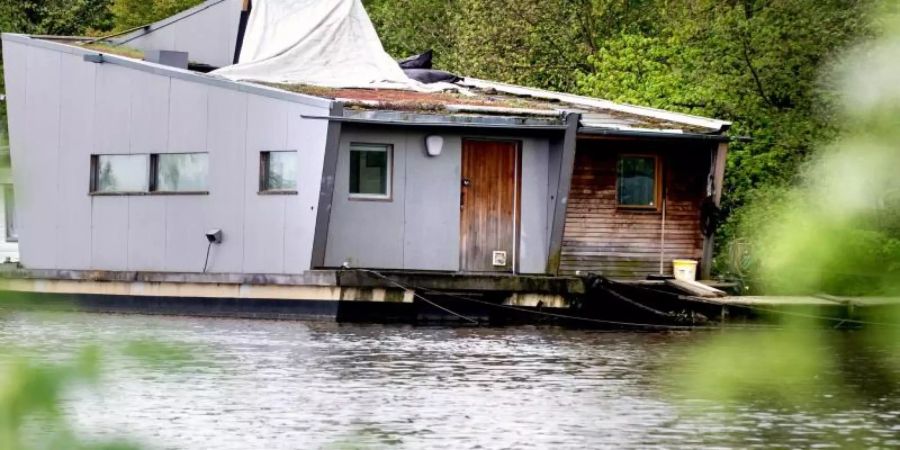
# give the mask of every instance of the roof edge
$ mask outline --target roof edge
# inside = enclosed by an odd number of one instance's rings
[[[212,7],[220,4],[228,0],[207,0],[193,7],[173,15],[145,25],[138,27],[132,31],[120,36],[116,36],[108,39],[120,44],[129,42],[139,37],[144,36],[160,29],[165,28],[172,24],[180,21]]]
[[[251,83],[239,81],[234,81],[221,77],[199,73],[177,68],[115,55],[62,43],[52,42],[24,34],[2,33],[2,41],[17,43],[79,56],[92,55],[102,55],[102,62],[141,71],[221,88],[243,92],[318,108],[329,108],[334,101],[327,99],[273,88]]]
[[[480,121],[468,122],[461,122],[434,120],[428,120],[432,116],[423,116],[424,121],[414,121],[395,118],[379,118],[336,116],[322,116],[302,115],[303,118],[325,120],[332,122],[354,124],[379,125],[396,127],[421,128],[471,129],[492,130],[519,130],[542,131],[563,131],[568,127],[564,124],[494,123]]]
[[[711,129],[715,132],[720,133],[727,131],[731,127],[731,122],[659,109],[618,103],[608,100],[546,90],[466,77],[460,84],[482,89],[493,89],[513,95],[523,95],[546,99],[552,99],[578,105],[605,109],[679,123]]]
[[[645,138],[652,139],[670,139],[704,141],[729,142],[732,140],[728,135],[718,134],[690,133],[655,130],[644,130],[636,128],[630,128],[626,129],[618,128],[594,127],[579,127],[577,132],[579,136],[600,136],[623,137]]]

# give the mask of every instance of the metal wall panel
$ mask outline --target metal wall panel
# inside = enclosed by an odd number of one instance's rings
[[[27,59],[28,70],[25,123],[30,129],[24,140],[24,149],[28,156],[20,161],[21,167],[28,176],[26,181],[30,187],[22,197],[22,204],[27,206],[20,214],[23,224],[20,238],[29,242],[25,262],[32,268],[54,268],[56,264],[58,210],[59,198],[58,174],[59,166],[58,152],[60,143],[60,104],[61,54],[44,50],[30,52]]]
[[[219,67],[232,64],[237,36],[242,0],[226,0],[218,3],[214,0],[206,2],[210,7],[204,9],[202,5],[196,9],[192,9],[151,26],[152,32],[146,33],[142,30],[125,36],[119,41],[128,41],[124,45],[143,50],[171,50],[188,52],[191,61],[213,65]]]
[[[549,175],[548,171],[549,161],[549,142],[545,139],[527,139],[523,141],[522,156],[522,180],[520,208],[521,214],[519,244],[519,273],[544,273],[546,269],[549,243],[547,232],[547,207],[549,199],[548,192]]]
[[[93,269],[104,270],[127,270],[128,264],[128,239],[129,211],[128,198],[123,196],[94,196],[92,200],[92,210],[91,265]],[[33,267],[27,263],[25,267]]]
[[[94,149],[94,153],[101,154],[125,154],[130,153],[131,137],[130,133],[131,119],[131,93],[135,79],[135,72],[119,66],[96,64],[97,70],[95,85],[96,89],[94,113],[98,131],[95,136],[97,144]],[[33,47],[31,51],[42,51]],[[81,64],[93,64],[85,62]]]
[[[208,207],[209,203],[207,196],[187,195],[175,195],[166,197],[165,221],[166,225],[166,242],[165,267],[166,271],[191,272],[202,272],[208,242],[204,233],[209,229],[207,225],[209,221]]]
[[[293,273],[308,270],[310,265],[318,204],[326,141],[326,135],[324,130],[328,123],[323,120],[302,120],[301,115],[314,113],[311,108],[300,105],[291,105],[288,114],[288,125],[285,149],[298,151],[298,190],[297,195],[285,197],[286,206],[285,213],[285,242],[284,267],[286,272]]]
[[[132,80],[131,85],[129,138],[130,136],[130,153],[138,154],[157,153],[165,151],[169,138],[169,100],[170,79],[146,73],[133,73],[128,75]]]
[[[128,222],[127,269],[137,271],[152,271],[164,266],[166,259],[166,204],[167,198],[150,196],[124,197],[128,202]]]
[[[61,92],[66,94],[61,96],[59,165],[61,169],[59,173],[59,222],[61,226],[57,226],[58,244],[56,267],[62,268],[86,270],[91,268],[91,199],[87,194],[89,187],[90,157],[96,143],[98,129],[95,125],[95,96],[96,64],[85,64],[79,56],[63,54],[61,59],[64,76],[61,80]]]
[[[20,202],[26,267],[39,268],[200,272],[203,268],[207,244],[204,233],[211,228],[222,228],[226,240],[211,250],[210,272],[299,273],[309,268],[328,121],[301,118],[301,115],[327,115],[327,104],[318,108],[247,92],[239,85],[218,87],[213,80],[185,80],[161,71],[147,71],[115,64],[92,64],[63,46],[57,49],[35,40],[33,45],[5,41],[6,68],[10,102],[14,170]],[[204,150],[210,153],[209,195],[89,195],[90,154],[155,153]],[[259,151],[294,149],[300,150],[298,195],[259,195]]]
[[[288,114],[289,108],[285,103],[270,99],[255,97],[250,97],[248,101],[247,140],[247,150],[245,154],[244,190],[245,198],[244,228],[245,232],[243,271],[251,273],[281,273],[284,269],[284,234],[285,196],[277,195],[259,195],[259,166],[260,150],[281,150],[286,149]]]
[[[441,155],[435,157],[427,156],[425,146],[425,133],[409,133],[406,140],[406,194],[404,249],[404,268],[455,271],[459,269],[460,187],[461,140],[459,136],[445,135],[444,145]]]
[[[171,89],[169,99],[169,139],[167,151],[180,153],[187,152],[203,152],[206,148],[208,113],[208,86],[177,79],[171,79]]]
[[[404,269],[404,210],[406,171],[406,134],[402,132],[371,132],[347,127],[342,134],[337,167],[332,210],[326,252],[326,265],[336,267],[347,261],[351,266],[388,269]],[[350,147],[352,143],[389,144],[393,149],[392,166],[393,172],[392,198],[388,200],[350,200],[349,195],[349,181]],[[440,205],[434,205],[434,211],[441,211]]]
[[[209,227],[223,230],[223,242],[210,250],[209,272],[223,272],[238,273],[242,271],[244,246],[245,159],[248,94],[217,88],[210,88],[208,107],[207,150],[210,154],[208,179],[210,187],[208,221]]]

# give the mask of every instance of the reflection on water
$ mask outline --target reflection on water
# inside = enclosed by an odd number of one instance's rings
[[[80,390],[69,403],[78,426],[97,437],[132,436],[153,448],[204,449],[392,448],[707,448],[836,447],[893,448],[900,446],[900,397],[894,387],[867,386],[866,374],[859,374],[857,389],[872,393],[855,407],[834,403],[828,387],[817,390],[815,380],[810,380],[810,403],[801,409],[767,404],[716,405],[685,398],[679,403],[672,400],[663,362],[678,348],[716,337],[716,333],[606,333],[537,328],[474,329],[425,328],[187,318],[73,314],[45,318],[27,313],[0,319],[0,345],[25,344],[42,346],[47,357],[60,356],[88,341],[120,342],[124,339],[150,338],[193,347],[195,360],[176,371],[147,368],[123,357],[113,362],[101,392]],[[897,370],[877,365],[884,355],[872,348],[848,354],[850,358],[865,358],[865,367],[881,370]],[[834,343],[853,338],[853,333],[835,334]]]

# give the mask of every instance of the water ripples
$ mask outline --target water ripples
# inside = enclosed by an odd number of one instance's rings
[[[101,390],[78,390],[68,405],[80,429],[99,437],[130,436],[154,449],[436,448],[526,449],[625,448],[757,448],[786,447],[835,448],[836,442],[870,448],[900,447],[900,409],[895,391],[865,408],[816,414],[757,405],[714,405],[688,399],[676,404],[668,394],[663,361],[673,348],[703,338],[702,333],[605,333],[535,328],[484,329],[383,326],[350,326],[338,324],[79,314],[48,317],[20,315],[0,320],[0,344],[28,343],[42,347],[47,358],[59,357],[87,342],[150,338],[192,348],[192,360],[175,370],[149,369],[126,357],[113,360]]]

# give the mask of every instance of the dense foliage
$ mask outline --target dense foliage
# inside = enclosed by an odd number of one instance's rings
[[[204,0],[111,0],[110,11],[115,16],[115,28],[118,30],[126,30],[135,27],[145,25],[170,16],[201,3]]]

